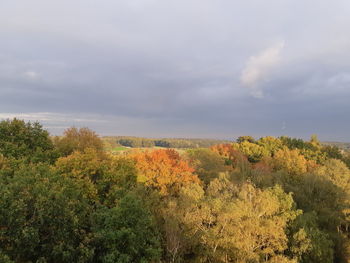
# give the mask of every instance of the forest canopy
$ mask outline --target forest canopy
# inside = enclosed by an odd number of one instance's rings
[[[109,148],[105,141],[89,128],[68,128],[61,137],[53,137],[37,122],[32,123],[16,119],[0,121],[0,262],[194,262],[247,262],[251,263],[268,262],[302,263],[321,262],[350,262],[350,198],[350,153],[336,145],[322,144],[314,134],[309,141],[296,138],[270,136],[257,139],[247,136],[240,136],[235,142],[167,139],[163,140],[126,137],[121,138],[109,137]],[[129,151],[110,151],[112,143],[132,147]]]

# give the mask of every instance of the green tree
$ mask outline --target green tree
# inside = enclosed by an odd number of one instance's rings
[[[57,156],[57,153],[55,153],[53,144],[49,137],[49,133],[37,122],[32,123],[14,118],[13,120],[5,120],[0,122],[0,154],[8,158],[23,159],[33,162],[54,162]]]
[[[245,141],[252,143],[255,143],[256,142],[254,138],[251,136],[241,136],[239,137],[238,137],[236,141],[237,143],[241,143]]]
[[[13,177],[0,177],[0,247],[14,262],[85,262],[92,258],[93,252],[90,245],[91,237],[89,233],[89,220],[91,212],[91,207],[80,187],[68,178],[60,176],[46,165],[24,165],[16,171]]]
[[[0,252],[0,262],[3,263],[14,263],[14,261],[13,261],[5,254],[1,251]]]
[[[322,147],[322,152],[324,152],[326,154],[327,158],[340,159],[340,160],[343,159],[343,155],[340,149],[336,146],[327,145]]]
[[[98,262],[123,263],[143,263],[155,261],[160,258],[161,252],[159,238],[154,222],[150,213],[136,196],[132,194],[128,194],[121,199],[116,207],[112,208],[103,207],[98,209],[94,217],[93,229],[94,235],[94,240],[96,248],[96,259]]]
[[[333,250],[334,245],[329,235],[320,229],[317,222],[317,215],[315,212],[311,212],[300,215],[293,223],[291,227],[291,237],[289,246],[289,250],[293,256],[301,263],[317,262],[332,263],[334,259],[334,248]]]

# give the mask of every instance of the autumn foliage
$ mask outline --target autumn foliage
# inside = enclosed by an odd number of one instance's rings
[[[217,144],[219,145],[215,145],[210,148],[212,151],[217,153],[224,158],[225,158],[227,164],[232,164],[234,167],[243,162],[245,162],[248,160],[247,157],[238,150],[233,147],[232,144]]]
[[[92,148],[98,151],[103,151],[103,142],[98,136],[95,132],[87,128],[79,128],[72,127],[65,130],[63,137],[54,137],[54,143],[57,149],[61,155],[66,156],[70,155],[75,151],[83,151],[88,148]]]
[[[127,148],[119,152],[105,150],[97,134],[87,129],[68,129],[61,138],[56,137],[52,145],[50,136],[37,124],[27,124],[22,121],[0,121],[0,263],[51,262],[141,263],[146,262],[258,263],[262,262],[271,263],[341,263],[350,262],[350,170],[347,161],[350,153],[336,148],[324,147],[314,135],[310,141],[286,137],[264,137],[257,140],[249,136],[242,136],[234,143],[217,145],[210,148],[195,147],[187,150],[142,148],[137,151]]]
[[[147,185],[159,189],[160,193],[164,195],[172,193],[176,193],[181,186],[191,183],[199,183],[198,177],[194,174],[194,170],[187,161],[183,160],[175,150],[171,149],[158,149],[153,151],[139,152],[135,153],[133,157],[136,162],[136,166],[139,171],[139,181],[143,181]]]

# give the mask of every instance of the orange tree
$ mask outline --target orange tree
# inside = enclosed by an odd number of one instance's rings
[[[181,186],[191,183],[199,183],[199,179],[194,173],[194,169],[190,166],[188,162],[181,158],[177,151],[170,149],[159,149],[154,151],[137,152],[132,155],[136,162],[136,166],[139,172],[138,180],[145,183],[148,186],[158,189],[162,195],[177,193]]]

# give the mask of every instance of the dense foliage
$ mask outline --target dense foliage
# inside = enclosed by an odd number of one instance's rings
[[[0,121],[0,154],[8,158],[21,159],[25,159],[29,161],[36,162],[51,162],[55,159],[56,155],[52,141],[50,140],[48,132],[42,128],[42,127],[38,122],[30,123],[31,122],[26,123],[22,120],[15,119],[11,120]]]
[[[310,141],[286,137],[264,137],[257,140],[249,136],[239,137],[235,143],[226,142],[202,148],[195,146],[191,149],[178,151],[174,149],[141,149],[112,155],[103,149],[103,142],[92,130],[69,128],[62,137],[51,138],[39,123],[28,123],[15,119],[0,122],[0,262],[182,262],[289,263],[350,262],[350,184],[349,153],[333,145],[322,145],[314,135]],[[155,141],[141,141],[140,147],[153,147]]]
[[[82,151],[88,148],[92,148],[101,151],[103,150],[103,143],[101,139],[96,135],[96,133],[87,128],[82,128],[78,129],[78,128],[73,127],[65,130],[63,137],[55,137],[54,142],[57,149],[61,154],[66,156],[73,153],[75,151]]]

